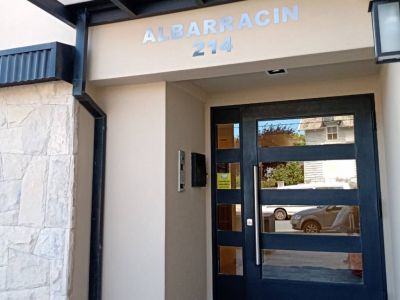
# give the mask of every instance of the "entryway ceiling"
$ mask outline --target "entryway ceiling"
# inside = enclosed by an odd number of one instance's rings
[[[280,75],[270,76],[263,72],[236,75],[223,77],[200,79],[189,81],[208,93],[216,93],[231,92],[260,87],[285,84],[294,84],[304,82],[315,81],[332,80],[372,75],[378,73],[380,68],[372,59],[363,61],[315,66],[291,69],[287,69],[288,73]]]

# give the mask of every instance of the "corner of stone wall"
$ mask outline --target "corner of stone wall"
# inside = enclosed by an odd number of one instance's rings
[[[68,299],[70,292],[70,278],[72,262],[75,186],[75,173],[77,141],[77,105],[72,95],[72,86],[64,81],[4,88],[0,90],[0,299]]]

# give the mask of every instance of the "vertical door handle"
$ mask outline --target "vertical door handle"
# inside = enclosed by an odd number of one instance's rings
[[[255,227],[255,246],[256,264],[258,267],[261,263],[260,258],[260,224],[259,220],[260,216],[259,209],[259,200],[258,191],[259,187],[258,180],[259,176],[258,171],[258,166],[254,166],[253,168],[254,184],[254,213]]]

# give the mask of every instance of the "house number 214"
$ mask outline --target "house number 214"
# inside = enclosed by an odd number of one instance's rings
[[[233,49],[231,37],[226,37],[220,45],[218,48],[218,41],[214,39],[215,40],[210,40],[207,44],[203,41],[194,41],[193,46],[195,50],[192,56],[195,57],[204,56],[206,52],[206,48],[210,50],[211,54],[215,54],[219,51],[229,52]]]

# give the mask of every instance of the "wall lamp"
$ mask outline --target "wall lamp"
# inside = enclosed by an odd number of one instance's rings
[[[400,0],[372,0],[369,5],[369,12],[371,12],[373,26],[375,46],[375,53],[377,64],[395,62],[400,61]]]

